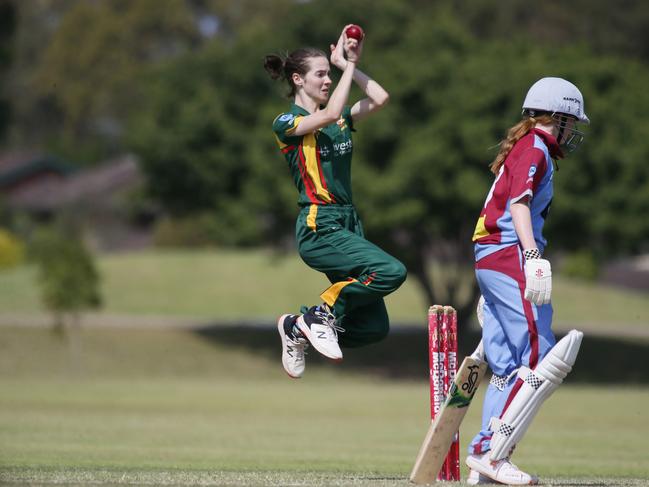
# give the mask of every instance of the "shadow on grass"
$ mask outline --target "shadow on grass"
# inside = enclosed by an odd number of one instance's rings
[[[344,349],[344,362],[334,366],[312,349],[307,358],[309,367],[333,367],[337,370],[371,374],[394,379],[427,379],[428,369],[427,333],[423,327],[407,326],[394,327],[387,339],[379,343],[356,349]],[[649,356],[649,343],[585,335],[577,362],[568,379],[568,383],[649,384],[649,368],[646,361]],[[203,327],[194,331],[209,341],[238,348],[279,362],[281,354],[281,346],[275,325],[230,324]],[[472,352],[480,337],[477,332],[466,332],[459,337],[459,359]]]

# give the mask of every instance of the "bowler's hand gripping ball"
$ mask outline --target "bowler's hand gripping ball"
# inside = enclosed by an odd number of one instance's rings
[[[352,38],[357,40],[359,43],[364,37],[364,32],[360,26],[352,24],[345,30],[345,32],[348,38]]]

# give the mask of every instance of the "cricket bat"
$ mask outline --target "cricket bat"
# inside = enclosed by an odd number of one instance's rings
[[[446,457],[454,437],[458,430],[479,385],[486,372],[487,365],[484,356],[482,340],[472,355],[465,358],[460,366],[453,384],[437,416],[430,426],[419,452],[414,466],[410,476],[410,481],[416,484],[427,484],[434,483]]]

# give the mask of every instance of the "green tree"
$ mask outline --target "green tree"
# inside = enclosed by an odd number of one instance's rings
[[[6,84],[12,112],[11,126],[9,132],[8,143],[17,147],[27,146],[40,147],[47,143],[60,124],[56,111],[51,103],[43,97],[38,95],[35,79],[43,61],[44,54],[60,24],[60,20],[74,4],[76,0],[40,0],[36,2],[14,2],[16,13],[16,24],[13,46],[13,60],[10,72],[7,73]]]
[[[10,0],[0,0],[0,79],[4,81],[0,85],[0,140],[2,140],[10,121],[11,108],[8,100],[6,99],[4,83],[12,61],[12,54],[13,38],[15,33],[16,17],[16,9],[14,3]]]
[[[275,211],[295,204],[290,185],[274,160],[273,139],[268,137],[268,120],[272,121],[276,113],[264,106],[267,86],[266,75],[260,67],[263,56],[258,46],[267,39],[254,35],[229,49],[217,42],[203,53],[194,55],[156,74],[156,80],[152,81],[149,102],[134,120],[130,132],[132,146],[141,157],[151,194],[174,216],[179,217],[209,210],[220,232],[220,238],[223,243],[242,245],[258,244],[266,237],[265,226],[277,227]],[[185,76],[190,71],[193,77]]]
[[[649,68],[638,62],[609,57],[586,57],[581,49],[570,49],[561,60],[561,69],[570,77],[577,79],[586,96],[585,105],[593,124],[586,128],[588,138],[575,156],[560,163],[560,170],[555,178],[556,196],[548,222],[548,230],[557,248],[572,251],[587,249],[600,261],[621,255],[629,255],[649,251],[649,221],[646,217],[649,211],[649,168],[646,163],[649,158],[649,143],[646,137],[649,130],[649,123],[644,115],[649,106],[649,94],[645,88],[649,80]]]
[[[100,277],[91,254],[74,231],[64,231],[59,228],[46,228],[39,231],[34,240],[31,254],[37,266],[43,304],[53,315],[55,328],[64,331],[71,325],[78,325],[80,313],[85,310],[96,309],[101,306]]]
[[[649,25],[649,11],[641,1],[574,0],[568,10],[560,0],[550,0],[531,7],[523,0],[504,0],[495,4],[487,0],[411,0],[400,2],[359,0],[352,3],[338,0],[303,2],[291,0],[192,0],[79,2],[72,0],[41,0],[34,2],[1,1],[17,12],[12,71],[5,76],[12,114],[11,143],[15,145],[45,146],[68,158],[92,160],[123,148],[124,125],[148,95],[148,87],[139,77],[149,67],[163,64],[181,54],[202,48],[208,39],[231,47],[258,30],[267,32],[262,46],[282,50],[305,43],[326,47],[341,23],[358,22],[367,27],[373,53],[397,50],[414,17],[426,19],[431,25],[437,21],[438,12],[449,11],[480,42],[503,41],[524,38],[554,50],[573,44],[587,45],[592,54],[649,60],[649,41],[644,33]],[[11,26],[3,26],[0,35],[11,35]],[[427,50],[433,51],[439,46],[425,46]],[[2,20],[15,18],[3,13]]]
[[[24,254],[24,243],[16,237],[13,233],[1,227],[0,228],[0,271],[12,267],[19,265],[23,262]]]
[[[134,124],[131,143],[142,158],[153,196],[174,215],[210,212],[221,231],[220,243],[257,245],[292,238],[295,213],[295,192],[270,130],[271,121],[287,104],[278,96],[286,87],[272,84],[261,68],[262,55],[305,45],[327,47],[343,24],[354,21],[363,25],[368,35],[362,66],[391,92],[391,102],[383,112],[359,124],[355,140],[354,195],[370,237],[404,261],[422,288],[425,303],[454,303],[463,319],[471,315],[476,298],[471,236],[493,176],[487,168],[506,129],[518,121],[525,92],[534,81],[548,75],[566,77],[582,88],[593,124],[583,149],[562,163],[556,178],[556,201],[548,221],[549,253],[593,244],[600,256],[638,251],[649,242],[646,212],[649,203],[647,154],[649,142],[642,138],[647,129],[641,114],[649,108],[647,67],[635,61],[598,55],[585,45],[547,45],[525,36],[514,28],[508,39],[480,37],[450,2],[389,2],[358,2],[352,10],[343,2],[311,2],[292,9],[291,21],[241,27],[234,39],[214,42],[209,48],[159,70],[148,103]]]
[[[649,25],[649,10],[645,3],[632,0],[624,0],[616,2],[601,0],[573,0],[567,9],[565,2],[558,0],[548,0],[535,4],[531,9],[529,2],[522,0],[502,0],[495,4],[489,0],[459,0],[452,3],[453,12],[462,19],[478,39],[508,41],[514,38],[524,37],[534,42],[556,49],[575,44],[587,45],[591,52],[598,55],[617,56],[627,59],[634,58],[649,63],[649,39],[645,34]]]
[[[50,9],[47,19],[51,22],[54,18],[61,22],[45,41],[39,62],[29,81],[37,110],[42,107],[48,123],[47,142],[57,151],[75,159],[92,159],[104,156],[121,148],[123,125],[145,95],[147,88],[138,79],[145,68],[161,63],[191,49],[201,41],[193,11],[186,2],[179,0],[141,0],[136,2],[109,0],[102,2],[72,2],[64,11]],[[32,24],[38,24],[34,19],[38,13],[31,11],[29,6],[24,6],[26,13],[32,13]]]

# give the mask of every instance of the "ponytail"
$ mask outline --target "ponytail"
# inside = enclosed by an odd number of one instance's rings
[[[285,79],[289,87],[288,97],[293,97],[296,93],[296,87],[292,78],[293,74],[297,73],[302,76],[306,75],[310,68],[309,59],[317,57],[322,57],[327,58],[326,54],[321,50],[314,48],[301,48],[292,52],[283,58],[275,54],[266,55],[264,59],[264,67],[272,80]]]
[[[505,138],[499,143],[500,148],[496,157],[489,167],[494,174],[497,175],[509,154],[518,140],[519,140],[532,130],[537,123],[545,125],[555,123],[550,114],[543,114],[536,117],[528,116],[512,127],[508,131]]]
[[[280,56],[273,54],[265,56],[264,61],[264,67],[265,69],[273,80],[277,80],[284,76],[284,62]]]

